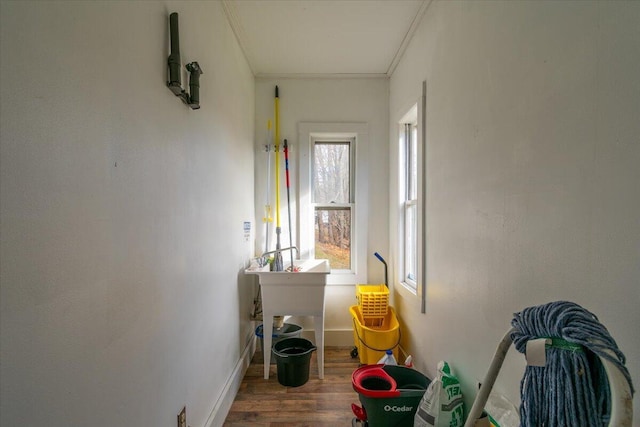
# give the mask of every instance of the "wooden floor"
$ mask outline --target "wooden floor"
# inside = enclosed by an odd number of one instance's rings
[[[359,359],[352,359],[350,355],[351,347],[325,347],[325,374],[323,380],[318,379],[316,356],[316,351],[311,358],[309,381],[300,387],[284,387],[277,381],[276,364],[271,364],[269,381],[263,378],[263,370],[262,353],[258,350],[255,354],[241,385],[237,396],[223,425],[228,427],[249,426],[265,427],[350,426],[354,416],[351,410],[351,403],[359,404],[358,395],[352,388],[351,375],[359,365]]]

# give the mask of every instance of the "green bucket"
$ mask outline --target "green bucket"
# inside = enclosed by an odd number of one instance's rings
[[[412,426],[417,409],[428,386],[431,381],[421,373],[411,368],[391,365],[367,365],[356,370],[352,376],[353,386],[366,413],[367,422],[369,427],[397,427]],[[380,375],[380,368],[387,374],[387,379]]]

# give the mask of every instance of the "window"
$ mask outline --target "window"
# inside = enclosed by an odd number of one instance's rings
[[[367,156],[359,156],[359,149],[368,145],[368,127],[366,123],[314,123],[304,122],[298,124],[299,150],[299,230],[298,239],[301,258],[324,258],[329,260],[332,272],[327,279],[329,285],[347,285],[366,282],[367,264],[366,240],[367,220],[365,192],[360,186],[366,185]]]
[[[415,304],[422,314],[426,312],[427,262],[427,202],[426,198],[428,185],[427,174],[427,83],[422,81],[422,96],[402,109],[393,121],[396,125],[397,137],[394,142],[393,146],[390,178],[392,182],[390,193],[394,203],[390,211],[390,222],[396,226],[391,228],[393,257],[394,275],[393,280],[403,285],[397,287],[400,295],[404,297],[409,305]]]
[[[314,139],[313,146],[313,192],[315,257],[328,259],[333,270],[352,270],[351,255],[353,201],[352,172],[353,168],[352,141],[331,141]]]
[[[417,290],[418,231],[418,147],[417,118],[409,114],[409,117],[405,116],[406,123],[400,123],[400,129],[401,165],[400,169],[402,174],[401,186],[402,206],[402,220],[403,228],[401,249],[403,261],[402,266],[402,281],[413,290]]]

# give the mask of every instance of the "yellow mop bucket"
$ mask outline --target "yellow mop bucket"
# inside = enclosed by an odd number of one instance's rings
[[[399,354],[400,330],[398,321],[393,307],[389,306],[384,317],[378,318],[364,318],[359,305],[350,306],[350,313],[353,318],[354,330],[354,341],[361,364],[376,364],[385,354],[386,350],[392,350],[397,361]]]

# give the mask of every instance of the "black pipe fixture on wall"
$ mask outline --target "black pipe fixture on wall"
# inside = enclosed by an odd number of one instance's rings
[[[178,13],[175,12],[170,14],[169,18],[170,22],[170,34],[171,52],[168,58],[168,69],[169,79],[166,83],[170,90],[192,109],[200,109],[199,98],[199,83],[200,75],[204,73],[197,62],[188,63],[185,67],[190,74],[189,82],[190,94],[185,92],[181,85],[181,66],[179,40]]]

